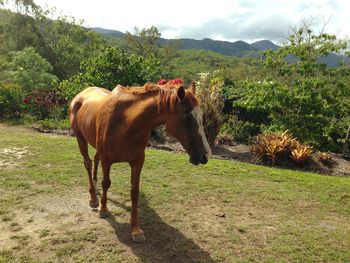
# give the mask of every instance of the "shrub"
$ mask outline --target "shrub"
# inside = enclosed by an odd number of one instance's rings
[[[247,144],[252,140],[250,139],[260,133],[260,128],[258,124],[248,121],[239,120],[237,116],[236,115],[232,115],[227,117],[225,121],[223,123],[221,128],[220,133],[227,134],[231,136],[233,141]]]
[[[222,95],[224,83],[223,78],[219,75],[219,71],[215,71],[211,73],[203,73],[199,74],[199,80],[196,84],[197,88],[197,96],[199,99],[201,108],[203,112],[203,121],[204,129],[209,145],[214,145],[216,137],[219,133],[222,122],[222,111],[224,104]]]
[[[302,163],[310,157],[312,152],[311,147],[304,145],[300,144],[298,140],[290,135],[287,131],[282,132],[272,132],[256,136],[250,148],[250,149],[254,156],[256,162],[265,162],[270,161],[273,166],[277,160],[281,161],[290,158],[297,163]]]
[[[57,77],[49,72],[52,72],[52,67],[49,62],[38,54],[36,50],[32,47],[28,47],[20,51],[14,52],[10,52],[12,57],[11,61],[8,65],[9,70],[7,73],[9,81],[13,82],[20,86],[25,93],[28,94],[35,90],[47,90],[52,87],[53,84],[57,82]]]
[[[37,118],[42,120],[51,117],[49,118],[59,119],[67,117],[64,110],[64,107],[68,102],[61,97],[60,97],[57,90],[54,89],[49,91],[44,92],[40,91],[36,91],[32,92],[28,97],[23,98],[23,102],[27,105],[25,107],[27,112],[31,114]]]
[[[150,81],[155,81],[160,78],[160,72],[159,61],[152,57],[147,59],[133,54],[129,55],[126,51],[120,48],[110,48],[105,49],[98,57],[92,59],[86,60],[81,63],[80,72],[73,76],[68,80],[62,81],[59,86],[60,94],[65,100],[70,101],[74,98],[75,95],[88,86],[94,86],[103,87],[107,89],[112,90],[116,85],[120,84],[125,86],[139,84],[143,84]]]
[[[264,126],[271,130],[285,130],[287,129],[300,139],[318,149],[326,149],[336,151],[340,151],[341,147],[341,139],[345,137],[346,125],[347,107],[341,99],[341,96],[335,92],[328,82],[322,79],[313,80],[307,79],[295,81],[293,86],[289,87],[284,84],[270,81],[254,82],[246,83],[246,93],[243,99],[236,102],[241,108],[245,108],[247,112],[259,112],[268,116],[268,120],[262,124],[257,122],[253,119],[246,120],[259,125],[260,129],[264,130]]]
[[[300,144],[298,141],[294,140],[289,147],[289,149],[291,152],[291,158],[297,163],[302,163],[309,158],[312,152],[312,147],[305,145]]]
[[[24,108],[22,100],[23,96],[23,92],[22,91],[18,86],[14,84],[0,83],[0,119],[17,118],[21,117]]]

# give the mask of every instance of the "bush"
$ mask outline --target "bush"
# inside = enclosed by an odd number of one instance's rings
[[[111,90],[119,84],[126,86],[133,85],[142,85],[146,82],[159,80],[160,76],[160,72],[159,61],[152,57],[147,59],[133,54],[129,55],[124,49],[113,47],[115,48],[107,48],[96,58],[86,60],[82,62],[80,72],[73,76],[68,80],[62,81],[59,86],[60,93],[63,98],[68,101],[71,101],[74,97],[77,94],[87,86],[96,86],[105,88]]]
[[[32,47],[28,47],[20,51],[14,52],[10,52],[12,57],[11,61],[8,65],[9,71],[8,70],[7,75],[8,80],[15,83],[21,87],[26,94],[30,94],[34,90],[38,90],[45,91],[51,88],[53,84],[57,82],[57,77],[49,72],[52,72],[52,67],[49,62],[39,55],[36,50]]]
[[[66,114],[65,107],[67,105],[67,101],[60,97],[57,90],[53,89],[53,90],[42,92],[39,91],[33,92],[28,96],[23,99],[23,101],[26,105],[26,111],[34,116],[38,119],[42,120],[47,118],[51,118],[58,119],[66,118]]]
[[[264,52],[260,59],[261,73],[257,76],[261,81],[252,80],[242,83],[241,92],[233,107],[238,109],[238,119],[246,122],[250,122],[259,126],[260,130],[276,131],[289,130],[302,141],[311,145],[318,150],[341,152],[349,124],[350,94],[350,86],[348,80],[350,73],[350,66],[343,64],[336,68],[330,68],[320,62],[320,59],[330,53],[339,53],[346,49],[346,42],[342,40],[338,41],[335,36],[324,33],[316,34],[305,24],[294,30],[283,47],[276,50],[271,50]],[[299,148],[300,154],[303,150]]]
[[[0,83],[0,119],[17,118],[21,117],[22,113],[23,113],[24,107],[22,100],[23,96],[23,92],[22,91],[18,86],[14,84],[10,84]]]
[[[219,134],[222,123],[222,110],[224,105],[223,98],[223,90],[224,82],[218,71],[215,71],[211,73],[201,73],[199,81],[196,83],[197,89],[197,96],[200,102],[200,106],[203,112],[203,121],[204,131],[207,137],[208,142],[210,145],[214,145],[216,137]]]
[[[237,116],[236,115],[232,115],[227,117],[225,121],[223,123],[221,128],[220,133],[227,134],[231,136],[233,141],[240,143],[244,143],[246,144],[250,142],[252,137],[253,137],[260,133],[260,127],[258,124],[248,121],[239,120]]]
[[[302,163],[310,157],[312,152],[311,148],[307,145],[302,145],[297,139],[292,137],[287,131],[283,132],[272,132],[258,135],[254,140],[250,148],[251,151],[254,155],[256,162],[269,162],[273,165],[278,161],[282,161],[291,158],[294,162],[298,163]]]
[[[262,131],[266,129],[271,131],[288,130],[301,140],[321,150],[327,150],[340,151],[341,147],[341,139],[345,138],[346,126],[347,108],[341,99],[341,96],[337,94],[327,81],[320,79],[302,79],[304,80],[295,81],[293,86],[289,87],[285,84],[269,81],[246,83],[246,93],[243,99],[236,102],[241,108],[245,108],[247,112],[259,112],[268,116],[268,121],[262,124],[256,123]]]

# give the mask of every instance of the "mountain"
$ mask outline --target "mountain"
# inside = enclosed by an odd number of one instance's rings
[[[259,41],[249,44],[243,41],[229,42],[227,41],[213,40],[209,38],[205,38],[201,40],[197,40],[188,38],[174,39],[166,39],[162,38],[159,40],[159,44],[162,45],[176,41],[180,41],[180,49],[194,49],[210,51],[216,52],[224,55],[242,57],[252,56],[256,55],[261,51],[270,50],[268,49],[276,50],[281,47],[268,40],[263,40]],[[319,63],[326,63],[328,67],[337,67],[340,61],[344,61],[346,64],[350,64],[350,58],[342,55],[332,53],[328,55],[319,59]],[[102,34],[107,37],[115,39],[123,39],[125,36],[125,34],[117,30],[113,30],[96,27],[90,29],[94,31]],[[293,60],[292,58],[287,60]]]
[[[250,45],[254,48],[260,51],[269,50],[269,49],[276,50],[281,47],[276,45],[272,42],[268,40],[260,40],[262,41],[258,41],[251,44]]]
[[[252,52],[256,51],[256,49],[247,43],[243,41],[239,41],[233,42],[214,40],[207,38],[201,40],[189,39],[180,39],[180,45],[182,49],[201,49],[216,52],[225,55],[242,57],[247,55]]]
[[[98,27],[92,27],[94,28],[89,28],[92,30],[98,33],[105,35],[119,37],[123,37],[126,35],[120,31],[107,29],[102,28]]]
[[[160,44],[163,45],[170,42],[176,41],[180,41],[180,47],[183,49],[198,49],[207,50],[215,52],[226,55],[242,57],[248,55],[252,52],[256,52],[258,50],[244,41],[239,41],[233,42],[214,40],[207,38],[200,40],[191,39],[187,38],[177,39],[168,39],[160,38]],[[121,38],[125,37],[125,34],[117,30],[113,30],[96,27],[90,29],[94,31],[102,34],[109,37],[113,36],[117,38]]]

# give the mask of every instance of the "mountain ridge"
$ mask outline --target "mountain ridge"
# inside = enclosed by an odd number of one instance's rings
[[[269,40],[260,40],[250,44],[244,41],[240,40],[234,42],[218,40],[214,40],[209,38],[205,38],[201,40],[194,39],[190,38],[170,39],[161,38],[158,43],[162,45],[176,41],[180,41],[180,48],[185,50],[192,49],[199,49],[216,52],[224,55],[242,57],[252,56],[256,55],[261,51],[265,51],[270,49],[276,50],[281,47]],[[350,64],[350,58],[343,55],[332,53],[319,59],[319,63],[326,63],[328,67],[337,67],[340,61],[344,61],[346,64]],[[126,34],[118,30],[106,29],[98,27],[89,28],[94,31],[102,34],[106,36],[113,36],[118,38],[122,38],[126,36]]]

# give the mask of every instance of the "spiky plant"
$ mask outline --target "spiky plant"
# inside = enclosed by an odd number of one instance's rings
[[[301,163],[308,159],[311,156],[312,152],[312,147],[311,147],[307,145],[303,145],[298,142],[296,144],[295,142],[291,148],[290,147],[291,154],[291,158],[297,163]]]
[[[285,154],[288,150],[291,143],[295,140],[292,136],[288,134],[288,130],[283,132],[274,132],[265,134],[261,134],[256,137],[251,147],[251,150],[253,153],[256,161],[261,162],[266,158],[270,159],[273,165],[275,164],[276,158]]]

